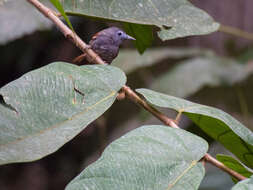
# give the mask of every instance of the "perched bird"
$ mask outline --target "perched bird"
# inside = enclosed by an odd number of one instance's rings
[[[128,35],[123,31],[120,29],[116,27],[110,27],[108,28],[103,30],[95,34],[92,38],[89,43],[90,48],[97,54],[99,55],[102,60],[108,64],[112,64],[110,63],[117,57],[119,50],[119,48],[123,41],[128,40],[135,40],[134,38]],[[73,61],[76,64],[80,64],[85,58],[87,62],[91,62],[88,57],[87,58],[85,53],[75,58]]]

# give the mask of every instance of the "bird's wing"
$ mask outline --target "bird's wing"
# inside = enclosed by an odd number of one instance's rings
[[[90,41],[95,40],[96,40],[97,36],[100,36],[98,35],[102,32],[99,32],[95,33],[92,37]]]
[[[94,37],[92,37],[92,38],[89,43],[89,44],[93,50],[94,50],[103,46],[107,46],[111,44],[113,44],[113,42],[112,38],[111,38],[106,35],[98,34],[100,35],[98,35]]]
[[[87,54],[85,53],[84,53],[79,56],[73,59],[72,62],[77,65],[81,65],[79,64],[86,58]]]

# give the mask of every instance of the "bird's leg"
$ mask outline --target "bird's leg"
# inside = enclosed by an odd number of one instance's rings
[[[86,49],[91,49],[91,45],[87,44],[85,48]]]
[[[74,93],[74,100],[73,101],[75,105],[76,101],[76,93],[78,93],[83,97],[82,104],[84,104],[85,97],[84,99],[85,95],[85,94],[78,89],[75,84],[75,82],[72,76],[71,75],[69,76],[72,82]]]
[[[81,62],[86,58],[87,54],[85,53],[82,54],[73,59],[72,62],[75,64],[80,65]],[[91,47],[90,45],[86,45],[85,49],[87,50],[92,48]]]
[[[72,62],[75,64],[79,65],[85,58],[87,55],[88,54],[84,53],[80,55],[74,59],[73,60]]]
[[[96,62],[95,61],[99,56],[99,55],[94,56],[96,57],[91,57],[90,62],[91,63],[95,64]],[[110,65],[105,61],[103,60],[106,65]],[[102,57],[100,57],[100,58],[101,58]]]

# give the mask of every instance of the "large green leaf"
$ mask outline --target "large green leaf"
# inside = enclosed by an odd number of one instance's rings
[[[151,88],[157,91],[164,93],[169,93],[174,96],[181,97],[186,97],[196,92],[202,87],[206,85],[210,86],[227,85],[231,85],[235,83],[243,80],[251,74],[253,70],[247,65],[240,64],[234,60],[213,55],[204,56],[198,57],[183,61],[182,63],[176,65],[170,70],[161,76],[156,78],[152,84]],[[183,75],[183,80],[181,79]]]
[[[249,178],[253,173],[249,171],[238,161],[232,157],[227,155],[217,154],[219,155],[216,155],[217,160],[218,160],[228,167],[229,168],[239,173],[244,176]],[[234,180],[236,180],[235,178]]]
[[[150,103],[160,107],[170,108],[178,112],[183,113],[205,132],[225,146],[229,150],[234,154],[245,164],[249,167],[253,168],[253,132],[231,116],[221,110],[211,107],[195,103],[182,99],[171,96],[146,89],[138,89],[137,91],[145,97]]]
[[[181,129],[175,129],[164,126],[152,125],[154,126],[145,126],[138,128],[115,141],[107,147],[99,160],[92,164],[87,168],[69,184],[66,188],[68,190],[86,189],[93,190],[107,189],[114,190],[145,190],[149,189],[156,190],[180,190],[185,189],[190,190],[197,189],[204,175],[204,169],[203,164],[198,162],[204,155],[207,151],[208,143],[201,138]]]
[[[186,4],[182,4],[174,9],[169,17],[171,19],[174,24],[173,24],[171,29],[170,30],[166,29],[162,29],[158,34],[159,37],[163,40],[173,39],[181,37],[196,35],[202,35],[217,31],[219,28],[219,24],[215,22],[214,21],[209,15],[202,10],[185,3]],[[179,0],[175,0],[173,1],[177,1]]]
[[[124,26],[125,31],[131,36],[138,40],[133,41],[133,42],[137,48],[140,54],[144,53],[145,50],[152,45],[153,39],[153,34],[152,27],[147,25],[143,25],[130,23],[125,23]]]
[[[37,30],[44,30],[49,29],[52,25],[51,21],[49,20],[39,12],[31,5],[25,0],[17,0],[19,1],[13,0],[4,0],[0,1],[0,21],[1,25],[0,34],[0,44],[4,44],[12,40],[14,40],[23,36],[31,33]],[[43,0],[41,1],[47,5],[49,5],[50,4],[46,1],[48,0]]]
[[[117,68],[110,66],[105,66],[97,65],[80,67],[67,63],[57,62],[26,74],[20,78],[8,84],[0,89],[0,95],[2,95],[5,103],[0,104],[0,164],[15,162],[31,161],[45,156],[57,150],[64,144],[70,140],[86,127],[90,123],[106,111],[113,103],[117,95],[117,91],[125,84],[126,80],[125,74]],[[73,82],[78,90],[75,92]],[[84,97],[80,94],[84,92]]]
[[[128,49],[124,49],[120,51],[118,57],[113,61],[112,65],[116,66],[122,69],[124,72],[129,73],[134,71],[137,69],[150,66],[168,58],[176,59],[180,59],[193,56],[202,55],[212,54],[212,52],[204,49],[194,48],[173,48],[161,47],[159,48],[155,48],[149,49],[142,55],[138,54],[135,50]]]
[[[75,0],[61,0],[65,10],[68,14],[77,15],[81,15],[91,17],[106,19],[117,21],[146,25],[151,25],[158,26],[162,31],[158,33],[161,39],[165,40],[192,35],[198,35],[207,34],[218,30],[219,24],[215,22],[209,15],[200,9],[194,6],[186,0],[127,0],[129,1],[121,0],[81,0],[83,1]]]
[[[233,190],[253,190],[253,176],[251,176],[251,178],[244,180],[236,184],[232,189]]]

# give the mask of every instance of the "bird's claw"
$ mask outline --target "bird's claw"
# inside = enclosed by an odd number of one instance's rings
[[[87,49],[91,49],[91,45],[87,44],[85,48]]]

